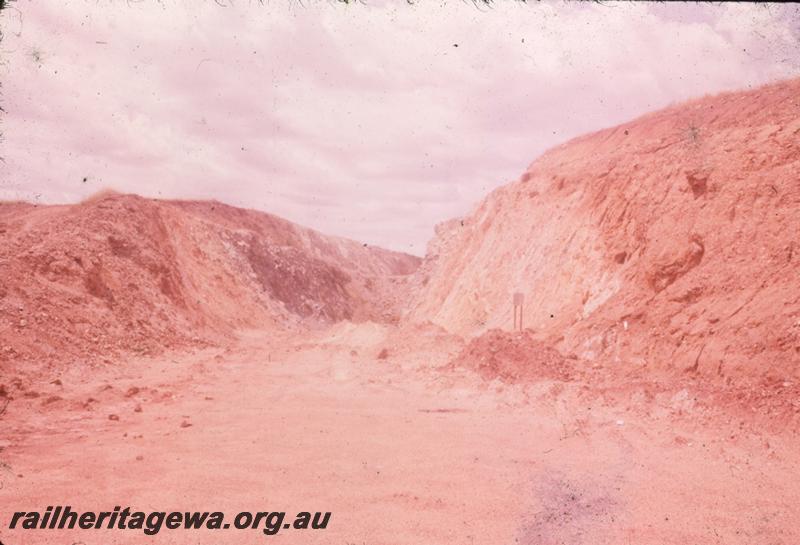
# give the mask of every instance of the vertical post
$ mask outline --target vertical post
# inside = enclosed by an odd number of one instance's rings
[[[524,298],[523,294],[519,292],[515,292],[513,295],[513,305],[514,321],[513,330],[516,331],[517,329],[517,310],[519,307],[519,330],[522,331],[523,322],[522,318],[523,312],[523,306]]]
[[[511,330],[515,331],[517,326],[516,324],[517,314],[517,307],[516,302],[514,302],[513,307],[513,329]]]

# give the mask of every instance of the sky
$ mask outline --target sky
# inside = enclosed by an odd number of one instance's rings
[[[468,213],[491,189],[517,179],[538,154],[573,137],[613,125],[682,100],[726,90],[743,89],[800,74],[800,6],[760,4],[497,2],[487,7],[468,0],[414,2],[365,0],[345,4],[322,0],[18,0],[0,14],[0,80],[2,84],[0,199],[70,204],[106,188],[158,198],[211,199],[272,213],[324,232],[423,256],[436,223]]]

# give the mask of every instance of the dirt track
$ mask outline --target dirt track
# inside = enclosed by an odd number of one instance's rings
[[[1,495],[4,543],[240,543],[475,544],[791,544],[800,542],[800,485],[786,476],[798,475],[798,439],[767,437],[717,425],[712,433],[694,425],[690,410],[625,411],[577,396],[581,386],[546,382],[523,388],[484,382],[469,373],[435,372],[413,358],[376,361],[369,347],[315,342],[294,343],[252,334],[234,349],[162,357],[94,371],[92,378],[70,371],[44,391],[17,396],[2,419],[6,444]],[[37,510],[60,503],[82,510],[110,510],[119,505],[145,510],[222,510],[230,517],[240,510],[332,511],[327,530],[286,530],[272,537],[255,530],[165,530],[151,539],[134,530],[11,531],[6,528],[12,510]]]

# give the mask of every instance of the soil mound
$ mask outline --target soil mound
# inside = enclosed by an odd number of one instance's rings
[[[418,266],[418,258],[320,234],[270,215],[210,202],[156,201],[130,195],[106,193],[74,206],[36,206],[24,203],[0,203],[0,363],[69,361],[109,358],[121,351],[147,353],[216,341],[244,328],[278,329],[320,326],[341,320],[391,322],[399,319],[405,277]]]
[[[547,379],[567,381],[573,378],[571,363],[556,350],[536,338],[530,330],[519,332],[510,332],[493,329],[471,340],[455,359],[448,366],[473,369],[487,379],[497,378],[510,382],[531,381],[539,379]]]

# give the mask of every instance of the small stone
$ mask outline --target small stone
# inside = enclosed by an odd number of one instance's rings
[[[193,425],[189,422],[185,420],[181,423],[180,427],[183,428],[187,428],[192,426]]]
[[[119,416],[115,414],[110,414],[108,417],[109,420],[114,421],[119,421]]]
[[[143,410],[141,405],[139,404],[137,404],[134,409],[134,412],[139,413],[143,412],[141,411]]]

